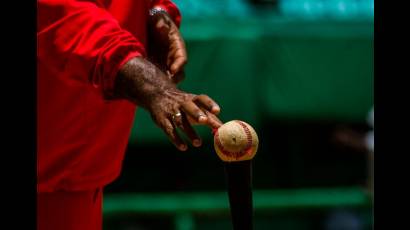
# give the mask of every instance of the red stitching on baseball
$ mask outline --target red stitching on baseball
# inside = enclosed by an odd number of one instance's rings
[[[237,122],[243,129],[246,135],[247,139],[247,144],[245,148],[241,151],[237,152],[230,152],[224,149],[224,148],[220,141],[218,131],[215,132],[215,138],[216,144],[221,152],[225,155],[235,158],[236,160],[245,155],[250,153],[250,152],[252,145],[252,136],[250,131],[246,125],[242,122],[238,120],[234,121]]]
[[[223,145],[221,143],[219,138],[219,134],[218,129],[215,133],[215,140],[218,147],[221,152],[225,155],[232,157],[232,154],[224,149]]]
[[[252,147],[252,136],[251,132],[246,124],[241,121],[236,120],[236,122],[240,124],[245,132],[246,136],[246,138],[248,141],[247,145],[246,146],[242,152],[244,152],[244,155],[249,153],[249,151]]]

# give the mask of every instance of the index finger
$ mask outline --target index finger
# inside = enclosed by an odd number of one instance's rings
[[[200,106],[204,108],[214,114],[219,114],[220,110],[220,108],[218,104],[208,96],[203,94],[202,94],[195,97],[194,101],[200,104]]]
[[[205,110],[202,110],[207,117],[207,119],[206,121],[201,123],[199,122],[191,116],[187,116],[188,119],[190,124],[193,125],[205,125],[211,128],[212,129],[216,129],[220,127],[223,124],[221,120],[215,115]]]
[[[215,115],[214,114],[207,111],[205,111],[206,114],[208,118],[207,123],[208,123],[210,128],[215,129],[216,127],[216,129],[223,125],[222,121]]]

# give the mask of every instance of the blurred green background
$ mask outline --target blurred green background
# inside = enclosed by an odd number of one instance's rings
[[[255,229],[341,230],[372,229],[372,152],[365,148],[365,136],[371,129],[367,119],[373,103],[373,1],[367,0],[175,0],[183,15],[181,28],[188,50],[189,62],[186,67],[186,79],[181,85],[181,89],[199,94],[207,94],[217,101],[223,110],[220,117],[223,121],[238,119],[250,123],[258,133],[260,141],[260,149],[253,162]],[[205,127],[196,127],[203,139],[203,146],[197,149],[191,148],[186,152],[178,152],[151,120],[148,113],[141,109],[136,112],[135,122],[120,178],[106,188],[104,200],[105,229],[127,230],[172,229],[178,230],[231,229],[229,210],[223,166],[214,152],[211,131]]]

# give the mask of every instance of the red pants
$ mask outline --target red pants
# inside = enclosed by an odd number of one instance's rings
[[[75,192],[66,192],[62,191],[50,193],[37,193],[37,230],[102,230],[102,188],[94,190]]]

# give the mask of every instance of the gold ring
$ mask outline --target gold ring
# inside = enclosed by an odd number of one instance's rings
[[[176,117],[182,116],[183,115],[179,112],[177,113],[173,115],[172,114],[172,118],[174,121]]]

